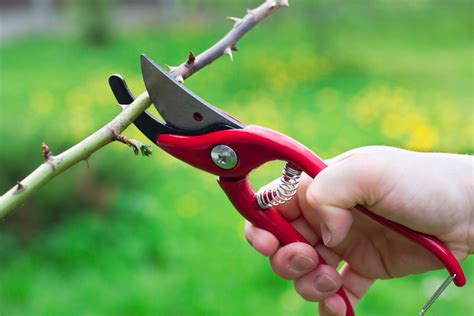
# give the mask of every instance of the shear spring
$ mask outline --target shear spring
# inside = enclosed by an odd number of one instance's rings
[[[261,189],[257,192],[256,197],[259,206],[263,209],[267,209],[273,206],[278,206],[287,203],[296,193],[299,183],[302,172],[301,170],[296,168],[288,163],[287,162],[282,172],[282,175],[280,179],[278,184],[270,188],[265,189]]]

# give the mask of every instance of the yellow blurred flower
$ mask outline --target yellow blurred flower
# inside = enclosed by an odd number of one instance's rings
[[[408,149],[410,149],[422,151],[426,151],[433,150],[437,143],[438,139],[438,134],[435,129],[431,126],[425,123],[421,123],[413,127],[415,128],[410,132],[410,137],[406,145]]]
[[[404,88],[377,84],[369,87],[353,98],[352,103],[355,118],[358,123],[362,125],[372,125],[379,126],[380,130],[385,137],[400,141],[408,148],[423,151],[432,150],[438,145],[439,137],[436,127],[431,123],[425,107],[416,102],[416,98],[415,94]],[[445,119],[444,124],[451,124],[451,119]]]

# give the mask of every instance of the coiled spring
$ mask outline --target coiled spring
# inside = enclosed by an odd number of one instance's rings
[[[278,206],[287,203],[296,193],[299,183],[302,171],[293,166],[288,163],[287,162],[282,172],[282,176],[279,180],[278,184],[270,188],[265,189],[261,189],[257,192],[256,197],[259,206],[263,209],[267,209],[273,206]]]

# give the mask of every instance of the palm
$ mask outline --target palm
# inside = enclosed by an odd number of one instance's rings
[[[332,249],[336,253],[344,260],[350,264],[353,270],[366,277],[373,279],[383,279],[395,277],[400,277],[408,274],[419,273],[428,270],[441,267],[439,261],[429,252],[419,245],[394,232],[389,230],[374,222],[366,216],[355,211],[354,214],[354,223],[346,239],[338,246]]]
[[[422,246],[391,230],[377,223],[370,218],[356,210],[353,210],[353,223],[346,238],[336,247],[329,249],[341,259],[349,263],[353,271],[371,279],[384,279],[414,274],[443,267],[440,261],[432,254]],[[424,231],[424,233],[432,234],[444,242],[457,258],[461,262],[467,255],[469,251],[460,245],[456,233],[439,231],[435,229],[431,231]],[[312,240],[320,239],[319,222],[310,221],[305,223],[311,228]],[[397,207],[391,200],[385,200],[378,203],[375,207],[391,210]],[[432,219],[432,227],[436,227],[449,220],[439,215],[436,219]],[[297,207],[296,214],[306,214],[314,211],[305,207]],[[413,223],[426,221],[422,212],[414,212],[420,215],[413,218]],[[300,205],[306,205],[300,201]],[[412,210],[417,208],[413,205]]]

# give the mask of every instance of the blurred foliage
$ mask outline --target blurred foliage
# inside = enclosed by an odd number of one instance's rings
[[[315,315],[315,305],[302,301],[294,292],[290,283],[279,280],[270,270],[267,263],[247,245],[242,235],[242,220],[219,189],[213,177],[187,166],[155,148],[152,158],[135,157],[131,149],[117,143],[107,147],[53,181],[22,206],[0,222],[0,315]],[[223,58],[193,77],[185,84],[204,98],[246,122],[270,127],[296,138],[326,158],[358,146],[382,144],[426,151],[474,152],[473,107],[472,18],[470,1],[318,1],[300,0],[256,28],[240,44],[233,64]],[[0,190],[4,191],[42,162],[40,143],[44,140],[54,153],[62,151],[99,128],[119,112],[107,84],[107,74],[121,72],[137,94],[143,90],[138,55],[145,52],[162,64],[177,64],[184,60],[189,50],[200,52],[221,37],[229,26],[220,13],[205,19],[193,15],[191,8],[182,21],[148,30],[131,30],[96,48],[74,39],[52,37],[30,38],[2,44],[0,49],[1,85],[0,146]],[[362,315],[406,315],[416,313],[445,275],[444,270],[396,280],[379,281],[357,308]],[[431,315],[472,315],[474,304],[468,297],[473,290],[472,282],[464,289],[450,288],[432,308]],[[233,16],[256,4],[250,1],[212,2],[218,10]],[[257,187],[278,176],[282,163],[273,163],[254,174],[253,180]],[[474,277],[471,258],[463,264],[470,280]],[[145,139],[132,127],[125,133],[130,137]],[[204,8],[211,1],[197,1]]]
[[[68,4],[69,10],[73,18],[76,31],[79,38],[90,44],[95,45],[103,44],[111,39],[113,32],[113,19],[112,21],[115,0],[69,0]]]

